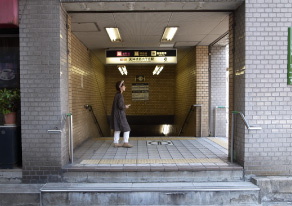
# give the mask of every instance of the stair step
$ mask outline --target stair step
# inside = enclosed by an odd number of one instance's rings
[[[249,190],[258,191],[259,187],[249,182],[198,182],[194,183],[176,182],[171,183],[170,182],[166,183],[47,183],[41,188],[41,192],[109,192],[107,191],[114,192],[143,192],[148,191],[155,192],[164,191],[162,192],[169,191],[247,191]]]
[[[126,172],[104,171],[105,172],[97,171],[83,171],[79,170],[71,171],[64,172],[62,176],[63,179],[62,182],[71,183],[132,183],[137,182],[135,183],[168,182],[205,182],[209,181],[216,182],[234,182],[243,180],[243,169],[232,169],[230,170],[210,170],[188,171],[184,171],[162,172],[158,171],[154,172]]]
[[[40,204],[40,188],[44,185],[38,184],[0,184],[0,205],[7,205],[11,206],[18,205],[16,206],[22,205],[39,206]]]
[[[240,205],[244,204],[253,205],[258,205],[259,188],[255,185],[249,182],[196,182],[192,183],[180,182],[170,182],[166,183],[48,183],[41,188],[42,205],[53,205],[58,204],[59,206],[66,205],[70,205],[70,203],[74,203],[74,205],[155,205]]]

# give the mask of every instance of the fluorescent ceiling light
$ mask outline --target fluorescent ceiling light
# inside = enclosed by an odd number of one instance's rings
[[[127,75],[127,70],[125,65],[121,65],[117,67],[119,68],[118,69],[122,75]]]
[[[109,37],[112,42],[120,42],[122,41],[118,28],[106,28],[107,34],[108,32]]]
[[[153,73],[153,75],[156,75],[154,74],[159,75],[159,73],[163,70],[164,66],[162,65],[157,65],[154,70]]]
[[[178,27],[166,27],[163,34],[161,41],[162,42],[167,42],[172,41],[173,38],[177,31]]]

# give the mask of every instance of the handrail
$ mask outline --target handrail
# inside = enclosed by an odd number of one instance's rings
[[[54,127],[56,128],[52,130],[47,130],[47,132],[52,134],[53,133],[62,133],[63,128],[68,117],[70,117],[70,122],[69,127],[70,125],[69,134],[69,160],[70,158],[72,165],[73,163],[73,115],[70,113],[66,114],[65,113],[62,117],[62,120],[61,125],[59,130],[58,127]]]
[[[239,114],[244,123],[248,130],[261,130],[262,128],[260,127],[250,126],[245,118],[244,114],[242,112],[236,111],[232,111],[232,121],[231,136],[231,153],[230,155],[231,163],[233,163],[233,150],[234,134],[234,115]]]
[[[262,128],[261,127],[251,126],[250,126],[245,118],[244,114],[241,112],[237,111],[233,111],[232,114],[240,114],[240,116],[248,130],[261,130]]]
[[[101,128],[95,115],[93,111],[93,110],[92,106],[88,104],[89,105],[84,105],[84,108],[89,110],[91,113],[95,121],[95,123],[97,126],[99,132],[102,137],[104,137],[104,135]]]
[[[190,109],[187,115],[181,128],[178,134],[178,136],[182,135],[180,134],[183,133],[183,129],[189,117],[191,112],[194,111],[194,107],[202,107],[202,105],[200,104],[195,104],[191,105]],[[200,121],[201,127],[201,137],[202,135],[202,108],[201,111],[201,123]]]
[[[67,119],[67,114],[64,114],[62,117],[62,121],[59,129],[57,126],[53,129],[51,130],[47,130],[48,133],[62,133],[63,128],[65,123]]]

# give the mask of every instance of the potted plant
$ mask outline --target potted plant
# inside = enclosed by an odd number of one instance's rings
[[[5,88],[0,90],[0,113],[4,114],[5,124],[15,124],[16,122],[16,112],[19,108],[20,104],[20,93],[18,89],[7,89]]]

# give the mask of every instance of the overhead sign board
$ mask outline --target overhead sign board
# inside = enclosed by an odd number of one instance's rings
[[[176,64],[177,62],[177,50],[175,49],[171,49],[169,50],[106,50],[106,64]]]

